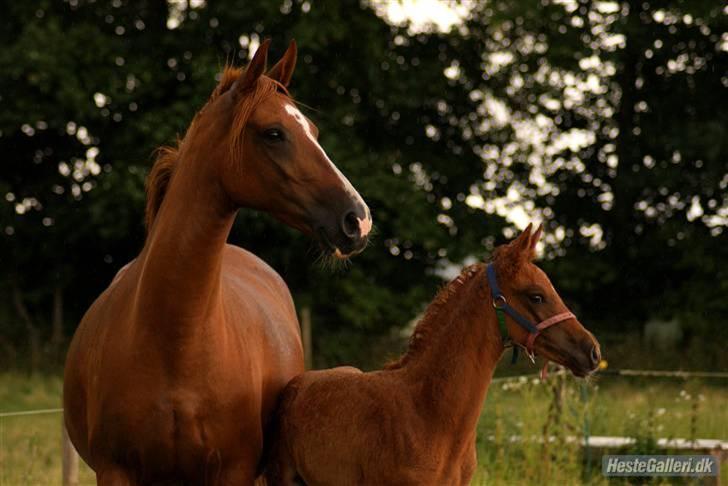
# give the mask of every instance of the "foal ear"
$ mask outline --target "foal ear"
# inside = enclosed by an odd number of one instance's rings
[[[295,40],[292,39],[286,51],[280,60],[265,74],[269,77],[281,83],[284,87],[288,87],[294,71],[297,59],[297,46]]]
[[[541,223],[538,227],[533,235],[531,235],[529,245],[530,259],[534,259],[536,255],[536,247],[542,235],[543,229],[543,224]]]
[[[246,69],[241,79],[236,82],[235,90],[242,91],[251,88],[265,71],[267,66],[267,59],[269,47],[271,42],[270,38],[266,38],[260,45]]]
[[[532,224],[529,224],[522,233],[518,237],[502,247],[497,248],[497,261],[501,271],[510,272],[515,272],[531,259],[531,243],[532,233],[531,235]]]
[[[530,249],[530,243],[532,235],[531,233],[532,227],[532,223],[529,223],[527,227],[523,231],[511,244],[512,244],[514,248],[517,248],[522,251]]]
[[[531,251],[531,240],[532,236],[531,234],[532,224],[529,224],[517,238],[508,244],[509,254],[512,259],[520,261],[529,259]]]

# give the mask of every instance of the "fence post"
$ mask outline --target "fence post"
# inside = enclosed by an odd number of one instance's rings
[[[61,415],[62,425],[62,486],[79,486],[79,456],[68,435],[63,416],[63,414]]]
[[[312,369],[313,365],[312,335],[311,311],[310,307],[306,306],[301,309],[301,321],[302,341],[304,352],[304,359],[305,369],[308,370]]]
[[[586,480],[591,480],[592,458],[590,443],[590,432],[589,409],[589,403],[588,388],[586,383],[582,383],[580,386],[580,397],[584,407],[583,430],[584,449],[586,462]]]

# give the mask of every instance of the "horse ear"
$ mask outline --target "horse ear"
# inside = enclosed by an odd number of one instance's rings
[[[251,88],[265,71],[267,66],[267,59],[269,47],[271,42],[270,38],[266,38],[260,45],[242,76],[242,79],[237,81],[235,87],[237,91],[243,91]]]
[[[285,53],[275,66],[268,71],[267,76],[279,82],[286,88],[289,84],[296,66],[297,56],[297,46],[295,40],[292,39]]]

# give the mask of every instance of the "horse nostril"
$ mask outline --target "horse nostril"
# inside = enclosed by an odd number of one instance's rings
[[[591,360],[593,365],[596,366],[600,363],[601,359],[601,357],[600,352],[596,345],[591,348],[590,358]]]
[[[347,237],[352,238],[358,238],[360,235],[359,221],[356,215],[353,211],[350,211],[345,214],[341,224],[341,228],[343,232]]]

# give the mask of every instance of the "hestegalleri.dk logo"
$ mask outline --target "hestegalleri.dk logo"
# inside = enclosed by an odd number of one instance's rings
[[[606,476],[717,476],[719,471],[717,457],[709,455],[604,455],[602,459],[602,473]]]

